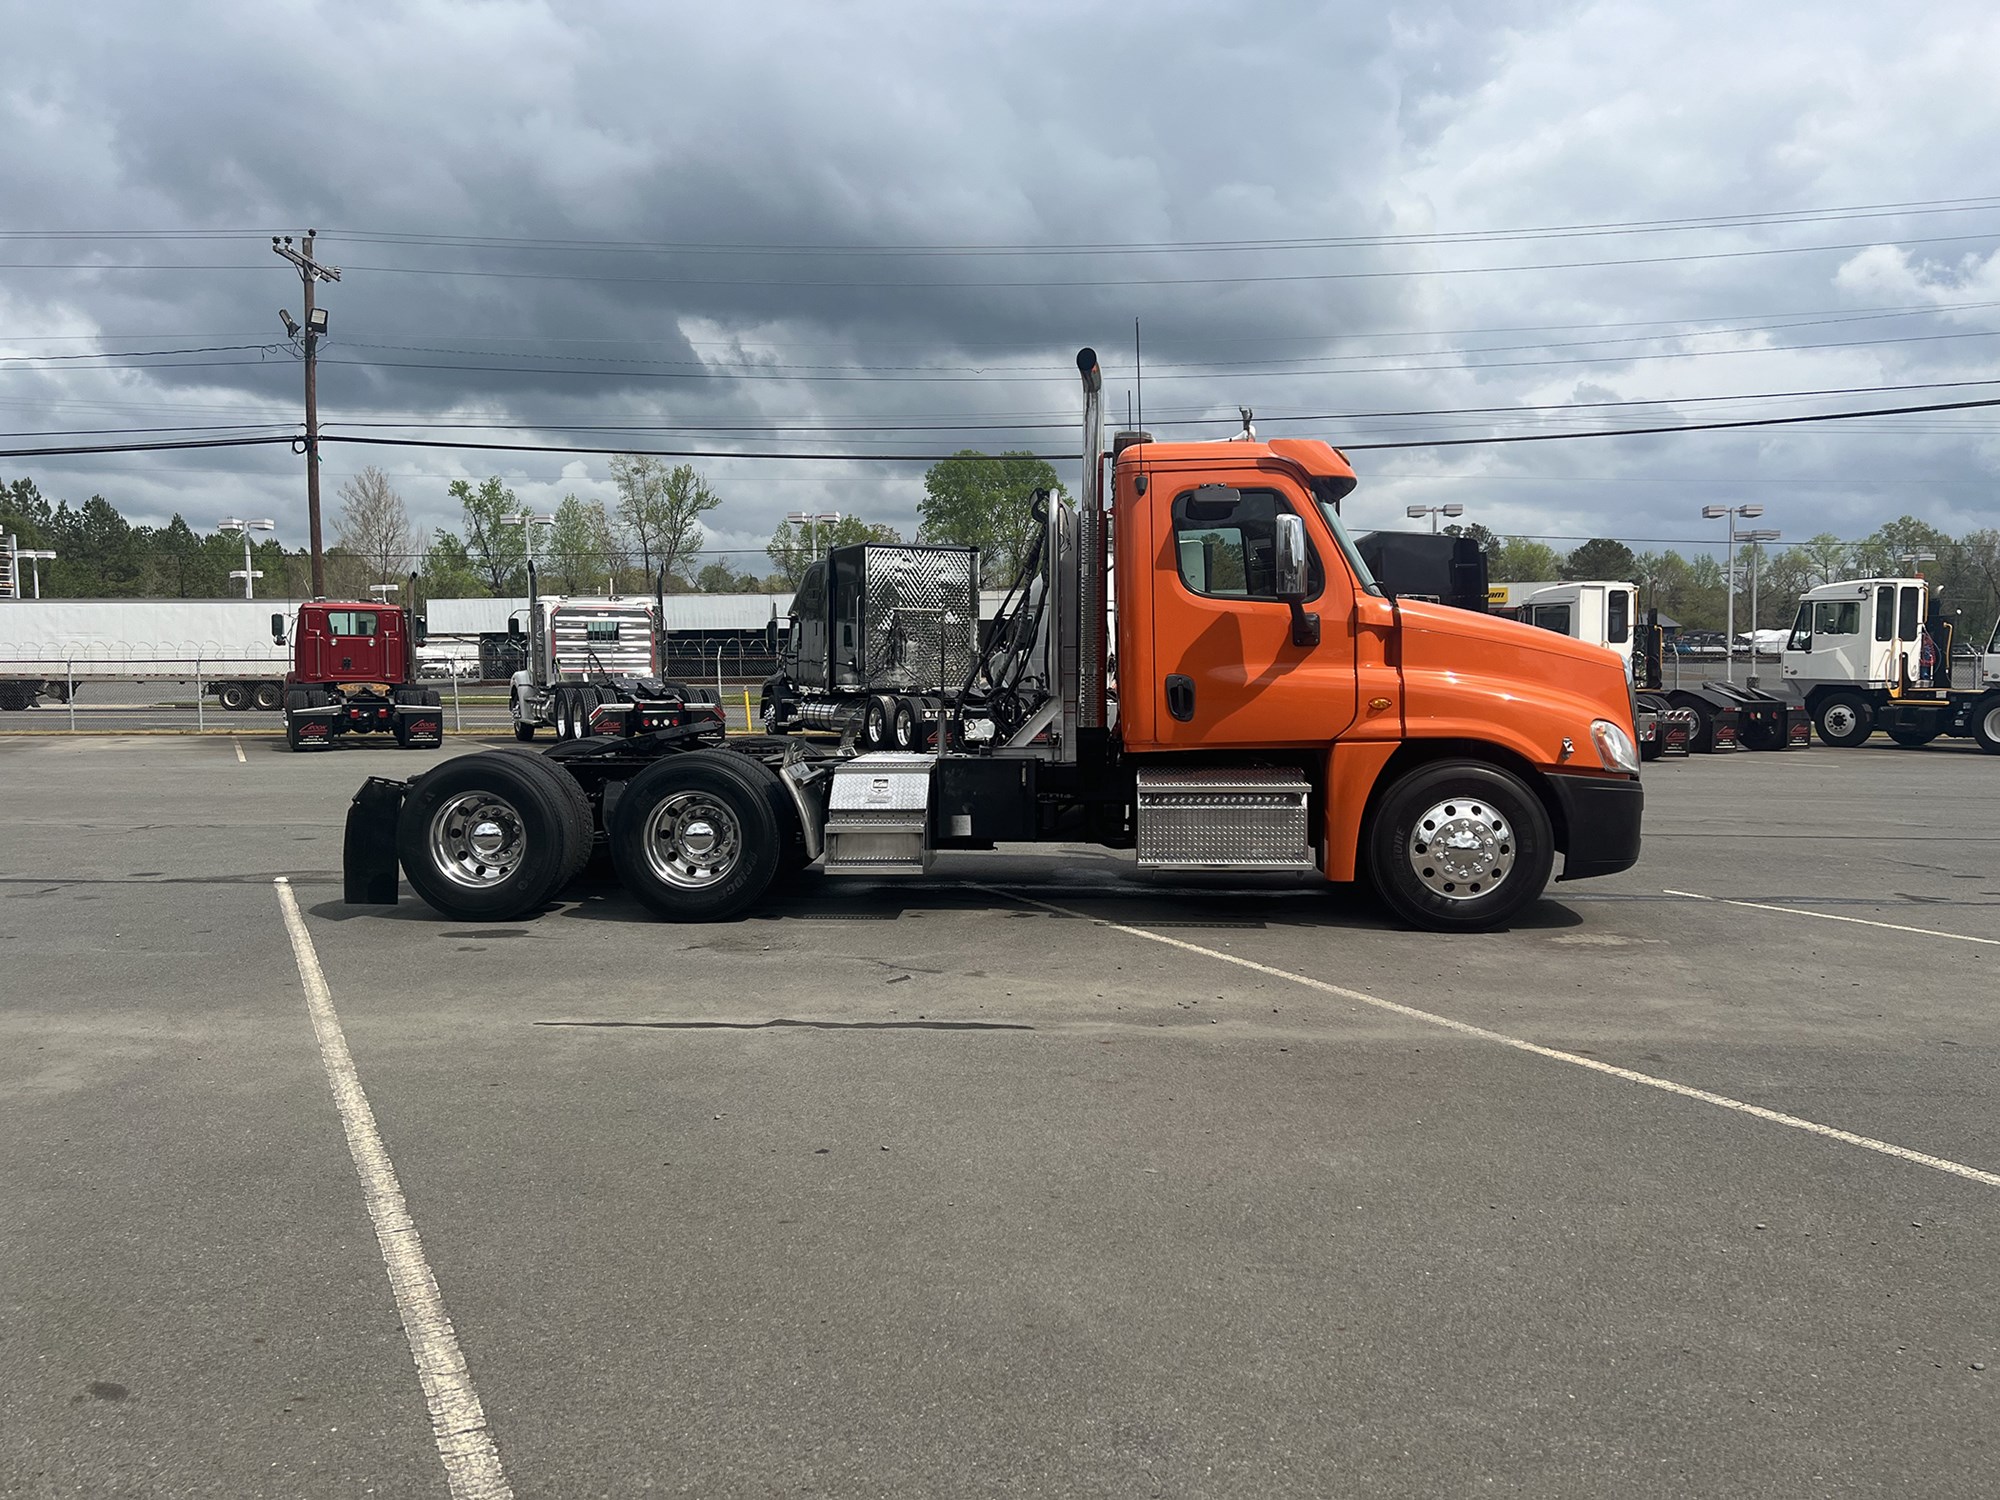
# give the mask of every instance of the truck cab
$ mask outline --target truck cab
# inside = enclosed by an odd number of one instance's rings
[[[1496,583],[1489,591],[1489,610],[1531,625],[1614,651],[1630,671],[1634,656],[1637,586],[1626,581]]]
[[[423,618],[405,607],[378,602],[314,600],[301,605],[289,629],[292,663],[286,678],[283,704],[288,745],[295,751],[328,749],[340,735],[389,734],[402,748],[432,748],[442,742],[442,708],[437,692],[416,687],[416,650],[427,638]],[[271,615],[272,640],[282,644],[288,639],[284,615]],[[408,582],[414,599],[415,576]]]
[[[1863,744],[1878,728],[1900,746],[1918,748],[1943,735],[1971,737],[1988,753],[2000,753],[2000,681],[1991,652],[1982,660],[1981,683],[1967,691],[1949,688],[1950,631],[1928,637],[1929,585],[1923,578],[1869,578],[1821,584],[1804,595],[1784,646],[1782,671],[1786,685],[1803,699],[1826,743],[1846,747]]]

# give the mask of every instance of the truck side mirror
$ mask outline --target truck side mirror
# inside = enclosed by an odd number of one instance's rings
[[[507,633],[510,639],[518,640],[523,634],[518,616],[510,616],[507,625]]]
[[[775,652],[778,646],[778,623],[773,619],[766,624],[764,635],[767,650]]]
[[[1289,601],[1303,600],[1308,592],[1306,542],[1303,521],[1298,515],[1287,512],[1276,516],[1275,589],[1278,598]]]
[[[427,643],[428,633],[426,616],[412,616],[411,628],[413,644],[421,647]]]
[[[1304,647],[1318,646],[1321,634],[1319,614],[1306,612],[1302,606],[1309,589],[1307,541],[1303,521],[1296,513],[1282,512],[1275,517],[1274,571],[1276,596],[1287,603],[1290,608],[1293,645]]]
[[[285,644],[286,623],[284,615],[275,612],[270,618],[271,633],[274,644]]]

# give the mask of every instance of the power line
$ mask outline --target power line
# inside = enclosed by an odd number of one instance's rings
[[[906,294],[926,290],[1035,290],[1314,283],[1552,271],[1720,261],[1870,249],[1885,242],[1867,241],[1573,261],[1461,267],[1420,267],[1359,271],[1306,272],[1224,276],[1016,280],[885,281],[613,275],[547,271],[511,271],[465,267],[422,267],[351,264],[347,269],[375,274],[713,288],[765,288],[785,290],[892,290]],[[262,268],[239,263],[149,262],[67,263],[0,262],[0,271],[254,271]],[[1992,241],[1996,232],[1895,239],[1898,246]]]
[[[1557,225],[1542,225],[1483,230],[1409,232],[1363,235],[1162,241],[1035,243],[1024,242],[880,244],[799,244],[624,240],[545,236],[493,236],[356,229],[326,232],[352,242],[451,248],[676,253],[819,255],[1046,255],[1216,252],[1391,246],[1656,233],[1725,228],[1749,228],[1873,218],[1976,212],[2000,205],[2000,197],[1974,197]],[[4,230],[2,240],[196,241],[262,239],[266,230],[190,229],[161,230]]]

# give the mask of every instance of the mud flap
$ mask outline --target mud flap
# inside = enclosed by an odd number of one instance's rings
[[[396,843],[397,823],[408,783],[370,776],[353,797],[346,822],[343,855],[343,900],[350,905],[396,905],[399,898],[399,876]]]

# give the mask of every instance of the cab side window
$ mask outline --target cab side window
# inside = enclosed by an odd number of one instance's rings
[[[1571,634],[1571,607],[1568,603],[1532,606],[1530,624],[1566,636]]]
[[[1818,601],[1812,607],[1812,633],[1825,636],[1857,636],[1861,631],[1859,601],[1846,601]]]
[[[1887,642],[1894,639],[1896,589],[1892,586],[1882,586],[1877,591],[1874,630],[1876,642]]]
[[[1630,636],[1630,615],[1632,596],[1621,590],[1611,590],[1608,599],[1607,642],[1614,645],[1623,644]]]
[[[327,616],[329,633],[336,637],[373,637],[376,633],[376,616],[373,610],[359,611],[330,611]]]
[[[1177,496],[1172,507],[1175,552],[1181,580],[1191,593],[1210,597],[1276,601],[1276,516],[1294,511],[1274,490],[1244,490],[1225,516],[1212,515],[1213,502],[1197,502],[1195,490]],[[1318,599],[1325,585],[1322,563],[1308,540],[1308,599]]]

